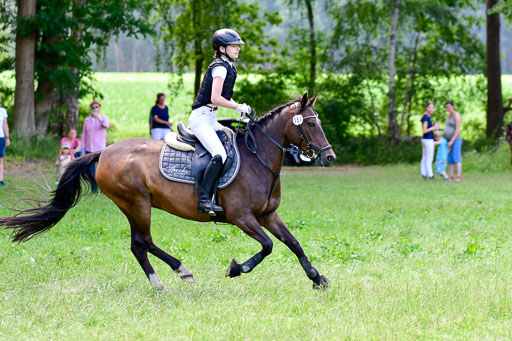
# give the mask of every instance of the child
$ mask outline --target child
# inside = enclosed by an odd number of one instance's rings
[[[446,167],[448,156],[448,149],[447,145],[448,141],[446,139],[442,138],[442,136],[439,130],[437,134],[436,134],[439,139],[434,143],[439,145],[436,157],[436,162],[435,169],[438,174],[443,177],[444,180],[448,180],[449,178],[446,172]]]
[[[64,142],[63,144],[62,142],[60,153],[57,158],[56,164],[57,168],[58,178],[57,176],[56,188],[58,188],[58,183],[65,171],[70,162],[74,159],[73,155],[71,153],[71,146],[69,142]]]

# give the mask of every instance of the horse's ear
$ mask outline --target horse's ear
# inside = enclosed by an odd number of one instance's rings
[[[308,97],[307,92],[305,92],[300,102],[301,102],[301,108],[305,108],[308,103]]]
[[[313,98],[309,99],[309,106],[312,107],[313,107],[316,102],[318,95],[317,93]]]

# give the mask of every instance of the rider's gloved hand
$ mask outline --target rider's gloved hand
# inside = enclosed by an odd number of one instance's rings
[[[252,108],[246,104],[244,103],[242,104],[238,104],[237,108],[235,109],[242,117],[245,114],[250,114],[252,112]]]

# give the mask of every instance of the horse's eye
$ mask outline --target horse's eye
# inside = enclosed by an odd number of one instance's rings
[[[313,122],[308,122],[308,126],[311,127],[315,127],[315,123]]]

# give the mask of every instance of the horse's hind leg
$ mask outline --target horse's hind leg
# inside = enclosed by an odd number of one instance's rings
[[[148,250],[149,252],[160,259],[166,263],[172,268],[174,272],[178,274],[182,280],[191,283],[195,282],[192,272],[186,267],[177,259],[171,256],[159,248],[151,241]]]
[[[161,291],[165,289],[162,282],[156,274],[152,266],[149,261],[147,254],[147,247],[148,249],[146,238],[134,227],[130,220],[131,228],[131,250],[137,260],[138,261],[149,280],[152,285],[156,290]]]
[[[328,285],[328,279],[324,276],[319,274],[319,273],[312,265],[310,261],[305,254],[300,244],[288,229],[276,211],[263,217],[260,220],[263,226],[267,228],[273,235],[289,247],[291,251],[295,254],[309,279],[313,281],[313,288],[320,288],[325,289]]]
[[[157,290],[163,290],[164,286],[158,277],[149,261],[147,254],[148,251],[166,263],[185,281],[190,282],[194,282],[192,272],[188,269],[177,259],[169,255],[157,247],[153,242],[150,231],[151,215],[151,206],[140,203],[127,209],[118,204],[118,205],[127,217],[131,227],[131,248],[132,252],[141,266],[153,287]]]
[[[234,277],[238,276],[242,273],[247,273],[251,271],[267,256],[272,252],[273,244],[272,240],[267,236],[254,216],[245,216],[235,222],[238,227],[251,237],[258,241],[262,246],[262,250],[242,264],[239,264],[234,258],[226,273],[225,277]]]

